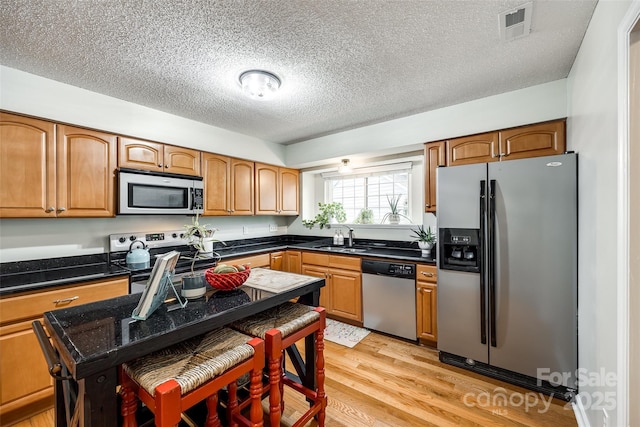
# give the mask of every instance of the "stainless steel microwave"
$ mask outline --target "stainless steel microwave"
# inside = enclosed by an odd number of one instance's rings
[[[203,181],[201,177],[158,173],[121,168],[118,173],[119,191],[118,202],[118,214],[180,214],[189,215],[203,212]]]

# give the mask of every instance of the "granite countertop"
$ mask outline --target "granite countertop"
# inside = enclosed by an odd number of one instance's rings
[[[89,255],[14,262],[0,264],[0,296],[32,290],[110,278],[130,274],[129,270],[109,262],[109,254]],[[341,255],[385,259],[416,263],[435,264],[435,258],[421,256],[421,251],[413,244],[405,242],[356,239],[352,248],[332,245],[332,239],[309,236],[285,236],[241,240],[230,242],[215,250],[221,255],[222,260],[242,256],[248,256],[268,252],[290,249],[313,251]]]

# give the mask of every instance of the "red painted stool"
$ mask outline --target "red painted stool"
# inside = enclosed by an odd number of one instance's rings
[[[264,339],[269,371],[269,383],[263,388],[263,392],[269,392],[269,410],[271,426],[279,426],[281,415],[284,409],[283,394],[283,386],[286,385],[306,396],[310,403],[310,408],[291,427],[300,427],[317,415],[318,427],[324,427],[327,399],[324,388],[324,331],[326,324],[326,313],[324,308],[320,307],[316,308],[297,303],[287,302],[279,306],[240,321],[234,322],[231,326],[246,334]],[[312,390],[287,377],[283,368],[284,350],[313,333],[315,337],[316,367],[315,375],[316,389]]]
[[[206,399],[208,413],[205,427],[222,427],[217,413],[218,393],[223,387],[228,386],[230,421],[232,426],[240,425],[258,427],[263,425],[263,413],[261,404],[262,372],[265,357],[263,340],[248,336],[228,328],[222,328],[185,341],[122,365],[120,371],[120,380],[122,401],[121,408],[124,427],[137,427],[135,416],[137,405],[136,395],[154,415],[156,427],[178,426],[182,413],[199,402]],[[236,380],[250,372],[250,396],[245,406],[250,405],[249,420],[240,413],[236,393]]]

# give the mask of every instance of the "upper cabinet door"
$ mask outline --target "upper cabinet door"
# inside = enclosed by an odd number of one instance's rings
[[[566,151],[565,130],[565,120],[557,121],[509,129],[500,132],[500,143],[502,160],[508,160],[551,155],[561,154]]]
[[[55,124],[47,121],[33,119],[5,113],[0,113],[0,189],[0,217],[56,217],[55,164]]]
[[[426,143],[425,146],[425,199],[425,212],[436,212],[436,171],[439,166],[446,166],[446,149],[444,141]]]
[[[188,175],[199,176],[201,172],[200,163],[201,156],[200,151],[186,148],[169,145],[164,145],[164,172]]]
[[[158,172],[164,169],[163,159],[164,155],[163,144],[123,137],[119,137],[119,145],[118,166],[122,168],[128,168],[154,171]]]
[[[254,185],[254,162],[237,159],[231,159],[231,183],[230,187],[231,199],[231,215],[254,215],[254,198],[255,194]]]
[[[499,136],[497,131],[488,133],[453,139],[447,141],[447,157],[449,166],[454,166],[468,164],[491,162],[500,160],[499,153]]]
[[[115,173],[117,162],[117,136],[109,134],[63,125],[57,125],[57,204],[56,208],[58,217],[110,217],[115,216]]]
[[[255,163],[255,174],[256,192],[255,215],[277,215],[279,210],[278,197],[279,197],[278,188],[279,181],[278,174],[278,167],[266,164]]]
[[[204,199],[204,210],[203,215],[228,215],[231,213],[230,196],[230,176],[231,158],[209,153],[203,153],[202,164],[205,196]]]
[[[280,206],[279,213],[283,215],[297,215],[299,212],[299,171],[294,169],[280,168],[279,172],[280,184]]]

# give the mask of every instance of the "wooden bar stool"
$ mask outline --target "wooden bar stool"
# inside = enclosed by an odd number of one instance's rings
[[[324,331],[326,323],[326,313],[324,308],[320,307],[316,308],[297,303],[287,302],[279,306],[245,319],[235,322],[230,326],[244,333],[264,339],[265,343],[265,350],[268,361],[269,383],[263,388],[263,392],[269,392],[269,406],[270,426],[280,426],[280,418],[284,409],[283,394],[283,384],[305,395],[311,404],[309,409],[291,427],[303,426],[317,414],[318,427],[324,426],[327,401],[324,388]],[[315,373],[316,390],[312,390],[287,377],[283,368],[284,350],[311,334],[315,335],[316,368]]]
[[[121,410],[124,427],[137,427],[135,415],[137,404],[136,396],[145,404],[154,415],[156,427],[178,426],[183,412],[205,399],[208,413],[205,427],[222,427],[217,412],[219,390],[228,385],[230,408],[230,424],[256,427],[263,426],[263,413],[261,404],[262,376],[265,356],[263,339],[251,337],[228,328],[221,328],[121,365],[120,374],[121,395],[122,399]],[[236,380],[250,372],[250,395],[245,406],[250,405],[249,420],[240,413],[236,393]]]

